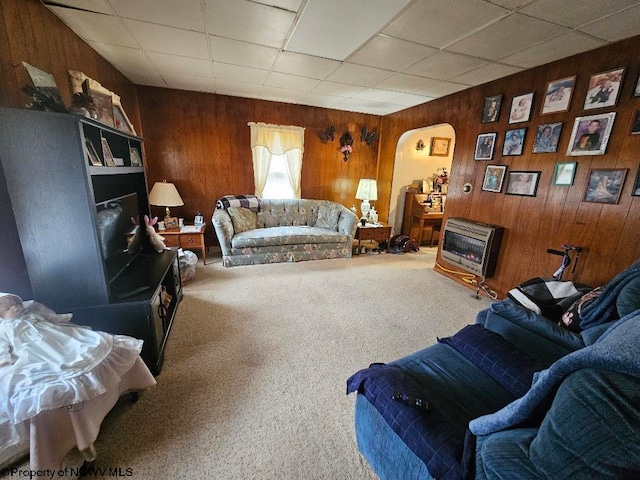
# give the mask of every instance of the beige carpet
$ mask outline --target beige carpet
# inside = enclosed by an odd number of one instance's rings
[[[432,271],[436,250],[423,248],[419,253],[364,255],[348,259],[223,268],[217,258],[209,265],[198,264],[196,279],[184,287],[184,294],[166,350],[164,366],[156,387],[144,393],[137,404],[118,407],[105,421],[97,445],[99,466],[131,468],[135,479],[153,479],[372,479],[376,477],[356,449],[353,425],[354,397],[345,395],[345,381],[351,374],[373,362],[386,362],[433,344],[437,337],[448,336],[475,319],[476,313],[490,304],[488,298],[476,299],[471,291]]]

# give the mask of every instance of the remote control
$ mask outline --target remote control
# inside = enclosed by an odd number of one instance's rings
[[[392,399],[407,405],[416,407],[424,410],[428,410],[428,402],[421,398],[412,396],[402,392],[397,392],[392,395]]]

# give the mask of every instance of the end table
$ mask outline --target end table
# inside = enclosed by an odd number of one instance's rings
[[[367,224],[363,226],[359,223],[355,234],[354,241],[358,240],[357,254],[360,255],[361,245],[362,240],[374,240],[378,242],[387,241],[387,246],[386,251],[389,252],[391,232],[391,226],[383,223],[379,223],[377,224]]]
[[[206,266],[206,247],[204,237],[207,223],[198,226],[192,225],[186,225],[181,228],[167,229],[163,231],[158,231],[159,234],[165,238],[165,245],[169,247],[180,247],[184,249],[198,249],[202,252],[203,262]]]

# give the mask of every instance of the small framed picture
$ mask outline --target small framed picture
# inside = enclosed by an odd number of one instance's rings
[[[542,107],[541,114],[545,114],[566,111],[568,111],[576,79],[576,76],[572,76],[561,79],[552,81],[547,83],[545,91],[545,97]]]
[[[166,229],[177,229],[179,225],[179,222],[177,217],[165,217],[164,220]]]
[[[533,153],[553,153],[557,151],[559,140],[563,125],[562,121],[557,123],[538,125],[535,139],[533,147]]]
[[[84,94],[90,97],[93,101],[96,111],[98,121],[111,127],[115,125],[113,104],[111,95],[97,90],[90,85],[89,79],[86,79],[82,85]]]
[[[541,171],[514,171],[509,173],[507,183],[506,191],[505,193],[510,195],[531,196],[535,198],[540,175]]]
[[[488,165],[486,168],[483,182],[482,186],[482,190],[487,191],[499,193],[501,191],[507,167],[500,165]]]
[[[87,137],[85,143],[86,153],[88,161],[91,166],[103,166],[102,161],[101,161],[93,144]]]
[[[632,196],[640,196],[640,168],[637,173],[632,192]]]
[[[491,133],[479,134],[477,138],[474,160],[491,160],[493,157],[493,153],[497,134],[494,132]]]
[[[110,166],[116,166],[116,161],[115,163],[114,157],[107,141],[104,137],[101,140],[105,165]]]
[[[605,114],[577,117],[575,120],[567,151],[567,155],[573,156],[588,155],[602,155],[605,153],[609,138],[613,125],[616,113],[613,112]]]
[[[52,74],[39,69],[23,61],[22,64],[26,70],[33,85],[33,90],[26,92],[36,100],[43,106],[53,111],[60,112],[68,112],[63,101],[59,90]]]
[[[616,104],[624,74],[626,68],[619,68],[609,71],[596,74],[591,76],[589,81],[587,93],[585,98],[584,107],[585,110],[599,108],[615,106]]]
[[[632,124],[631,130],[631,134],[640,134],[640,109],[635,111],[633,123]]]
[[[628,169],[604,169],[592,168],[589,170],[588,181],[585,190],[583,201],[594,203],[617,204],[619,200]]]
[[[451,138],[437,137],[431,137],[430,156],[442,156],[447,157],[449,154],[449,150],[450,146]]]
[[[130,147],[130,165],[133,166],[140,167],[138,166],[143,166],[141,158],[138,149],[134,147]]]
[[[571,186],[573,183],[577,166],[577,162],[556,162],[553,177],[553,185],[558,186]]]
[[[638,97],[639,95],[640,97],[640,74],[639,74],[635,87],[634,92],[634,96]]]
[[[484,107],[482,115],[482,123],[488,123],[497,121],[499,117],[502,100],[502,94],[493,96],[489,97],[486,97],[484,103]]]
[[[534,96],[534,92],[524,94],[513,97],[508,123],[511,124],[530,121],[530,120]]]
[[[114,124],[115,128],[125,133],[136,135],[134,130],[133,126],[129,120],[121,105],[113,104],[113,110]]]
[[[507,130],[505,133],[505,139],[502,154],[505,156],[518,155],[522,155],[525,136],[526,128],[521,128],[517,129]]]

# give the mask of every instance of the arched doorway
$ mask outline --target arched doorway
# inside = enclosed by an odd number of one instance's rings
[[[388,222],[393,225],[395,233],[400,233],[403,221],[404,203],[407,187],[415,182],[420,184],[424,178],[428,178],[437,173],[441,173],[443,167],[450,173],[455,143],[455,131],[450,124],[441,124],[408,131],[401,135],[397,143],[394,166]],[[444,138],[451,139],[449,151],[446,156],[433,155],[431,151],[431,138]],[[419,140],[425,147],[420,149],[418,145]]]

